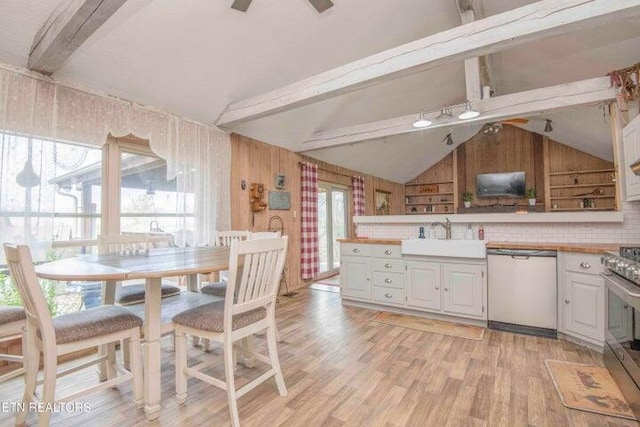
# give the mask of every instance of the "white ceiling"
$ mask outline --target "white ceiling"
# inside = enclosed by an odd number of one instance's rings
[[[231,0],[130,0],[76,52],[53,77],[60,80],[84,84],[109,93],[213,124],[228,103],[259,94],[343,64],[460,24],[454,0],[405,0],[394,2],[386,0],[334,0],[335,6],[320,16],[306,0],[254,0],[247,14],[230,9]],[[235,126],[232,130],[272,144],[292,149],[316,131],[380,120],[462,102],[465,97],[463,64],[456,62],[425,72],[401,78],[322,102]],[[630,65],[640,59],[640,21],[634,20],[532,43],[491,56],[496,94],[502,94],[603,75],[612,70]],[[398,182],[407,181],[444,156],[451,149],[440,141],[451,130],[457,143],[479,129],[478,125],[423,131],[379,141],[368,141],[347,146],[310,152],[310,156]],[[0,61],[24,67],[34,35],[60,0],[0,0]],[[609,129],[597,107],[583,108],[542,117],[554,119],[553,138],[604,158],[612,159]],[[533,2],[529,0],[482,0],[482,8],[487,16]],[[527,127],[533,130],[545,121],[533,119]]]

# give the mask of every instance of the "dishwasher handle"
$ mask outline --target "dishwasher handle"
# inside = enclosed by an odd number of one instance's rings
[[[530,257],[557,257],[557,251],[547,250],[538,250],[516,249],[487,249],[487,255],[499,255],[510,256],[514,259],[524,260]]]

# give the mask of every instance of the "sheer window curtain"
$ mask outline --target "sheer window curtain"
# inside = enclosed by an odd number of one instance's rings
[[[49,161],[47,145],[54,141],[64,141],[99,147],[105,143],[109,134],[115,137],[122,137],[130,134],[149,140],[151,148],[157,155],[167,161],[167,179],[177,178],[179,191],[185,194],[191,192],[195,197],[195,229],[184,231],[177,241],[181,244],[194,246],[214,243],[213,230],[230,228],[230,177],[231,155],[229,134],[216,127],[203,124],[106,95],[64,85],[24,70],[0,64],[0,146],[2,157],[0,163],[0,175],[10,183],[15,170],[10,154],[20,145],[31,144],[34,167],[37,175],[39,165]],[[25,242],[34,247],[47,246],[52,239],[53,228],[37,211],[53,211],[55,207],[47,206],[46,192],[54,190],[43,176],[37,186],[31,187],[32,225],[29,235],[14,232],[4,219],[0,222],[0,231],[3,241]],[[0,213],[11,209],[11,198],[4,187],[0,193]],[[175,210],[178,217],[185,211],[179,203]]]
[[[314,278],[319,274],[319,251],[317,199],[318,183],[318,169],[316,164],[308,163],[301,163],[301,279],[306,280]]]

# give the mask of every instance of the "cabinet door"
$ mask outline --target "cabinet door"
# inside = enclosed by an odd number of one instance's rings
[[[562,304],[564,312],[565,331],[569,334],[578,334],[591,339],[595,340],[600,343],[604,341],[604,279],[599,276],[569,272],[565,272],[564,281],[564,300]]]
[[[445,312],[455,314],[478,317],[482,317],[484,313],[483,300],[483,267],[478,265],[450,264],[445,264],[442,266],[443,276],[443,307]]]
[[[634,162],[640,158],[640,119],[636,119],[623,129],[623,146],[624,150],[623,169],[625,176],[626,200],[631,201],[640,200],[640,176],[635,175],[632,171],[629,166]]]
[[[341,292],[344,297],[352,297],[367,300],[371,300],[371,291],[372,287],[371,280],[371,275],[372,261],[370,257],[348,256],[341,256],[341,272],[340,276],[341,288]]]
[[[407,306],[435,310],[441,310],[441,277],[440,264],[432,262],[412,261],[406,261],[405,281],[407,302]]]

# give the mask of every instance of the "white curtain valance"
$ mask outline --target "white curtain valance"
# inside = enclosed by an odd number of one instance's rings
[[[231,155],[229,134],[216,127],[196,122],[117,98],[86,91],[7,67],[0,67],[0,130],[40,139],[48,139],[100,146],[105,143],[109,134],[117,138],[131,134],[149,141],[151,149],[160,157],[167,161],[167,179],[177,178],[178,191],[195,193],[196,227],[192,236],[187,234],[184,243],[192,245],[213,244],[213,230],[230,228],[230,175]]]

